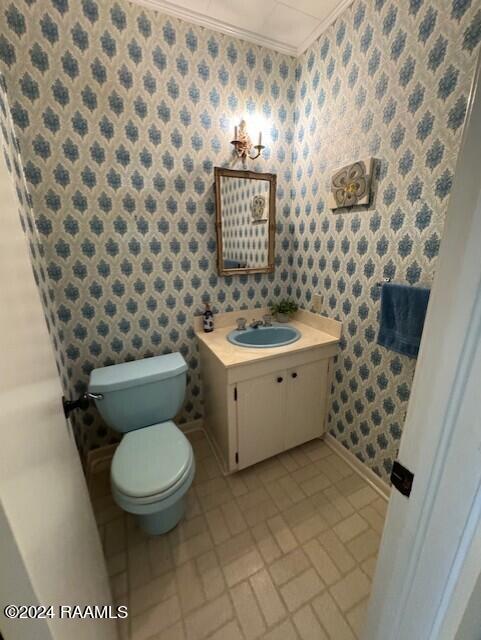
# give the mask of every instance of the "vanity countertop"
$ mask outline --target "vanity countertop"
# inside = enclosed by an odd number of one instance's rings
[[[253,348],[236,346],[227,340],[227,335],[236,327],[236,318],[245,317],[250,322],[254,319],[260,319],[269,311],[265,309],[254,309],[214,315],[215,331],[208,333],[204,333],[202,327],[202,316],[196,317],[195,322],[195,331],[198,338],[217,358],[224,366],[228,368],[269,359],[279,356],[335,344],[340,341],[342,326],[341,322],[303,310],[295,313],[289,324],[297,328],[301,333],[300,340],[284,346],[265,348]]]

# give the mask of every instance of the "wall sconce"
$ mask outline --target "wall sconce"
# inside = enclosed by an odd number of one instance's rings
[[[265,147],[262,143],[262,132],[260,131],[257,145],[253,145],[247,131],[245,120],[241,120],[240,124],[234,128],[234,138],[231,142],[235,149],[237,156],[242,159],[243,165],[245,167],[247,162],[247,158],[254,160],[258,158]],[[252,149],[256,149],[257,151],[254,156],[250,154]]]

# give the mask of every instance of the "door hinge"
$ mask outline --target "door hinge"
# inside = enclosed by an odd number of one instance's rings
[[[239,454],[237,451],[235,454],[235,461],[237,465],[239,461]]]
[[[234,401],[237,401],[238,396],[237,391],[237,387],[235,387],[234,390]]]
[[[409,497],[413,486],[414,474],[404,467],[400,462],[396,460],[393,465],[391,476],[391,480],[393,485],[399,492],[407,497]]]

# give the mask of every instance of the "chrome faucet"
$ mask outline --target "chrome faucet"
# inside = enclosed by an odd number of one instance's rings
[[[254,329],[256,329],[264,325],[262,320],[253,320],[250,324],[249,326]]]

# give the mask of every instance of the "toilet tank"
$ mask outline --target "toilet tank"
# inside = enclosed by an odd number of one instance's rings
[[[115,431],[123,433],[172,419],[176,416],[182,406],[185,393],[187,365],[179,352],[95,369],[91,372],[88,392],[100,397],[94,401],[104,421]]]

